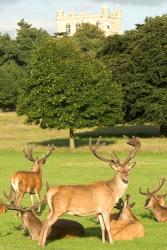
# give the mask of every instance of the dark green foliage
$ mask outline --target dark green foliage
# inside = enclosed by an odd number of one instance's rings
[[[11,37],[7,34],[0,34],[0,66],[7,62],[11,60],[16,61],[17,59],[17,50],[15,41],[11,39]]]
[[[31,53],[34,47],[38,45],[41,41],[42,42],[49,37],[49,34],[44,30],[40,28],[41,29],[39,29],[32,27],[32,25],[25,22],[24,19],[23,19],[18,22],[19,29],[17,31],[17,38],[16,36],[17,47],[19,59],[19,63],[23,66],[25,66],[29,65],[31,58]]]
[[[32,28],[30,24],[26,23],[23,19],[18,24],[20,28],[17,33],[16,39],[12,39],[8,34],[0,34],[0,109],[5,110],[14,110],[16,107],[16,103],[20,85],[24,83],[24,79],[29,72],[28,70],[31,57],[31,53],[34,47],[38,45],[44,39],[49,36],[47,32],[40,29]]]
[[[39,47],[35,49],[32,58],[31,73],[26,83],[22,88],[22,92],[18,104],[18,114],[27,116],[27,122],[37,124],[44,128],[77,128],[97,126],[111,126],[122,120],[122,99],[121,88],[112,81],[111,73],[100,61],[93,59],[82,53],[74,41],[69,38],[64,38],[60,39],[50,39]]]
[[[161,17],[151,18],[146,18],[144,25],[137,26],[136,30],[128,31],[123,35],[106,38],[104,46],[102,50],[99,54],[99,57],[103,57],[106,64],[111,70],[112,68],[113,79],[123,87],[124,99],[125,121],[130,122],[134,121],[139,123],[150,122],[162,125],[167,124],[167,102],[164,100],[167,100],[167,75],[166,71],[167,67],[167,14]]]
[[[95,57],[97,53],[100,49],[103,43],[104,39],[105,38],[104,33],[98,26],[87,23],[83,23],[79,29],[76,32],[73,37],[77,42],[79,45],[79,46],[84,53],[88,53],[90,56]]]
[[[22,70],[15,62],[11,61],[12,62],[5,63],[4,65],[0,66],[0,109],[2,109],[4,111],[11,110],[15,110],[16,106],[16,102],[18,94],[18,90],[19,86],[23,80],[24,76],[24,72]]]

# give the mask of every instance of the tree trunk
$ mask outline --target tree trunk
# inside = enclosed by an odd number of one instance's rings
[[[161,135],[167,136],[167,125],[160,125],[160,131]]]
[[[70,148],[71,150],[75,149],[75,144],[74,135],[74,131],[71,127],[69,130],[69,134],[70,138],[69,137],[70,141]]]

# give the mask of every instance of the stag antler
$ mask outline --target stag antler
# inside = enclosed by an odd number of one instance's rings
[[[39,159],[41,162],[42,160],[43,165],[46,161],[46,160],[52,153],[55,149],[55,147],[52,143],[52,145],[48,145],[48,152]]]
[[[25,155],[26,158],[31,161],[34,162],[36,161],[36,158],[33,157],[33,150],[34,150],[33,146],[29,146],[26,151],[25,147],[23,150],[23,151]]]
[[[112,164],[116,166],[121,163],[120,162],[120,161],[116,155],[115,152],[113,152],[112,157],[111,159],[106,158],[103,156],[98,152],[97,153],[97,149],[101,148],[99,147],[105,144],[104,143],[100,145],[100,141],[102,137],[100,136],[97,141],[95,145],[92,145],[92,140],[90,137],[89,142],[89,147],[93,154],[99,159],[110,164]]]
[[[138,137],[134,137],[134,135],[132,138],[127,141],[127,144],[134,147],[129,153],[128,156],[125,161],[124,164],[128,164],[134,157],[141,146],[141,143]]]
[[[55,148],[56,147],[52,144],[53,145],[48,145],[48,152],[41,157],[40,159],[33,157],[33,150],[34,150],[33,146],[29,146],[27,149],[27,152],[25,148],[23,150],[24,153],[26,158],[31,161],[35,162],[37,160],[41,161],[43,164],[45,163],[47,158],[51,155]]]
[[[151,196],[158,192],[162,187],[164,184],[166,180],[164,177],[159,180],[159,184],[158,187],[151,192],[150,193],[149,188],[147,188],[147,192],[143,192],[142,193],[141,188],[140,186],[139,192],[140,194],[148,196]]]

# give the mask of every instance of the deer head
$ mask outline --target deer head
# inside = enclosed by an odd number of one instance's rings
[[[134,215],[133,214],[131,209],[134,207],[135,203],[135,202],[130,204],[130,201],[129,203],[131,196],[128,193],[128,196],[127,194],[124,202],[122,198],[120,198],[118,203],[116,204],[115,208],[119,209],[120,211],[120,215],[118,219],[121,220],[131,220],[136,219]]]
[[[92,141],[90,137],[89,143],[89,147],[92,153],[99,159],[105,162],[109,163],[109,165],[113,170],[117,172],[118,175],[124,183],[128,183],[128,178],[129,172],[135,165],[137,163],[132,161],[132,160],[135,156],[141,146],[141,143],[138,137],[133,137],[127,141],[127,144],[133,147],[133,148],[129,153],[127,157],[123,163],[121,163],[121,162],[114,151],[113,152],[111,156],[111,159],[109,159],[103,156],[97,151],[100,147],[101,146],[100,143],[101,137],[99,137],[95,145],[92,145]]]
[[[164,196],[160,195],[162,196],[155,195],[162,187],[164,184],[166,180],[165,178],[161,178],[159,181],[159,184],[157,188],[152,191],[148,190],[150,189],[148,187],[146,192],[141,191],[141,187],[140,186],[139,193],[148,197],[145,202],[145,208],[148,209],[146,208],[151,208],[155,200],[161,205],[162,204],[165,204],[165,201],[163,200],[163,196],[165,200],[166,194]],[[160,203],[161,201],[161,204]]]
[[[35,149],[31,146],[26,149],[28,150],[24,149],[23,150],[23,151],[25,155],[26,158],[34,163],[33,168],[32,166],[32,171],[35,172],[39,171],[41,167],[41,165],[45,164],[45,163],[47,159],[52,153],[54,151],[55,147],[54,145],[48,145],[48,152],[42,156],[42,157],[38,159],[38,157],[34,157],[33,154],[33,150]]]

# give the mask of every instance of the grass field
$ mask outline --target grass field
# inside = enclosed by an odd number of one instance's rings
[[[102,244],[100,226],[93,217],[84,217],[84,218],[69,216],[64,217],[74,219],[82,223],[85,228],[86,234],[83,238],[56,240],[58,241],[48,242],[45,249],[72,250],[105,250],[109,249],[120,250],[138,249],[145,250],[167,250],[167,224],[163,223],[158,223],[151,218],[149,211],[143,209],[145,198],[138,193],[140,185],[145,189],[157,184],[160,177],[166,177],[167,169],[167,138],[159,137],[159,132],[158,127],[142,126],[136,128],[131,126],[125,127],[117,127],[113,129],[76,130],[77,144],[77,149],[71,153],[67,146],[68,131],[64,130],[58,131],[46,131],[33,126],[27,126],[22,123],[24,119],[16,116],[15,113],[0,113],[0,197],[3,197],[3,190],[9,191],[10,177],[16,170],[25,170],[31,168],[31,163],[26,160],[23,155],[22,150],[26,145],[33,143],[37,149],[36,154],[41,156],[46,150],[47,143],[54,143],[57,147],[55,151],[43,168],[43,184],[47,179],[50,185],[61,184],[71,184],[88,183],[97,180],[111,179],[114,174],[113,170],[104,163],[97,160],[89,151],[87,146],[89,136],[96,137],[102,134],[108,144],[102,148],[102,152],[106,154],[114,149],[117,151],[121,159],[125,158],[129,148],[126,144],[126,139],[122,137],[122,134],[126,135],[139,134],[142,142],[142,149],[135,159],[137,163],[131,174],[127,193],[131,194],[136,204],[133,210],[139,219],[141,219],[145,227],[145,238],[130,241],[120,241],[114,242],[114,245],[107,244]],[[20,222],[18,218],[16,219],[13,212],[8,212],[0,217],[0,250],[25,249],[40,249],[35,241],[30,241],[24,233],[18,229]],[[30,198],[27,194],[24,199],[23,204],[26,206],[30,204]],[[41,219],[43,220],[47,217],[48,210],[46,209],[42,214]],[[167,183],[161,192],[167,191]],[[42,196],[45,192],[45,184],[42,190]]]

